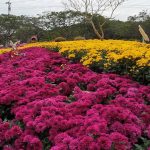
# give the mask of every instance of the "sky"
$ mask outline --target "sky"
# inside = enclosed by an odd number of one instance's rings
[[[17,15],[21,15],[36,16],[37,14],[41,14],[42,12],[53,11],[59,11],[64,10],[64,5],[63,7],[62,1],[67,1],[65,0],[10,0],[12,4],[12,7],[11,14]],[[144,10],[147,10],[149,14],[150,12],[150,0],[126,0],[126,2],[125,2],[116,10],[114,15],[116,19],[124,21],[127,20],[128,16],[138,15],[138,13]],[[5,3],[9,0],[0,0],[0,14],[7,14],[8,7]],[[107,13],[106,14],[107,16]]]

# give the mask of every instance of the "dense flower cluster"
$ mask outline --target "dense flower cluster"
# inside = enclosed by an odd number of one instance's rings
[[[150,87],[141,85],[133,81],[127,77],[123,77],[113,74],[99,74],[94,72],[78,63],[72,63],[70,62],[59,54],[43,48],[29,48],[21,51],[22,55],[12,58],[7,54],[0,55],[0,137],[0,148],[6,150],[40,150],[44,149],[57,150],[109,150],[113,149],[118,150],[132,150],[135,144],[140,144],[139,139],[143,137],[149,140],[150,136]]]
[[[78,61],[79,61],[84,65],[97,70],[101,70],[107,72],[112,72],[122,74],[129,74],[133,77],[138,81],[142,81],[143,83],[150,82],[150,76],[149,78],[150,70],[150,45],[134,41],[112,40],[102,40],[104,41],[96,40],[83,40],[79,41],[75,41],[55,42],[43,42],[33,43],[25,45],[21,45],[20,49],[32,47],[43,47],[59,51],[61,54],[73,60]],[[11,49],[5,49],[0,51],[2,53],[9,50]]]

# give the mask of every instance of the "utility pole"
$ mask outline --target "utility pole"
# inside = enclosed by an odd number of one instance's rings
[[[11,5],[11,4],[10,0],[8,0],[6,3],[7,6],[8,4],[8,20],[7,20],[9,24],[10,19]],[[6,42],[6,47],[8,47],[10,38],[10,28],[7,29]]]
[[[6,3],[8,6],[8,17],[10,15],[11,9],[11,4],[10,0],[7,2]]]

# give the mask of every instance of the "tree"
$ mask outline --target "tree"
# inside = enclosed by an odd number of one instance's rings
[[[81,13],[73,11],[62,11],[58,12],[46,12],[39,16],[39,21],[40,19],[42,29],[43,29],[49,32],[49,33],[53,39],[60,36],[66,37],[67,39],[71,39],[76,36],[83,35],[84,25],[83,27],[84,20],[83,15]]]
[[[81,13],[76,12],[72,11],[62,11],[58,12],[48,12],[43,14],[39,16],[39,19],[41,23],[42,28],[46,30],[50,30],[60,27],[65,27],[80,23],[83,21],[83,15],[82,17]]]
[[[43,39],[41,40],[47,40],[48,38],[48,36],[47,31],[41,28],[41,26],[39,18],[35,17],[20,16],[10,15],[9,16],[4,14],[3,14],[1,15],[0,16],[0,44],[7,45],[10,40],[14,41],[19,40],[22,42],[27,42],[27,38],[28,39],[33,35],[37,35]]]
[[[150,19],[150,15],[148,14],[147,10],[143,10],[141,13],[140,11],[138,15],[130,16],[128,17],[128,21],[133,21],[133,22],[137,21],[138,22],[142,22],[146,21]]]
[[[104,32],[103,28],[107,21],[113,19],[114,17],[114,13],[116,10],[125,0],[69,0],[65,3],[63,3],[66,8],[71,10],[75,10],[79,12],[83,12],[84,16],[86,21],[91,24],[92,27],[94,32],[97,36],[100,39],[104,39]],[[95,24],[94,21],[93,22],[95,16],[105,16],[103,15],[107,12],[109,11],[109,17],[103,18],[102,20],[102,17],[97,17],[97,18],[99,22],[98,28]]]
[[[140,36],[141,37],[138,30],[138,26],[139,24],[135,22],[129,21],[124,22],[122,21],[113,20],[111,21],[110,21],[106,24],[108,24],[107,27],[106,31],[105,32],[105,38],[112,39],[117,39],[132,40],[140,40]]]
[[[10,15],[9,16],[7,15],[2,14],[1,16],[0,14],[0,35],[1,43],[3,44],[7,44],[8,40],[10,40],[13,35],[16,31],[16,30],[19,26],[18,24],[18,20],[16,16]]]
[[[150,25],[150,15],[147,10],[144,10],[140,12],[138,13],[140,14],[128,17],[128,21],[131,22],[133,23],[131,24],[135,24],[135,27],[137,31],[138,35],[138,37],[141,37],[141,35],[138,29],[138,25],[142,25],[142,26],[147,34],[150,36],[150,27],[149,29]]]

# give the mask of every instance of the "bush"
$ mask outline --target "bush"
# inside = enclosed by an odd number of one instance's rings
[[[85,40],[85,37],[79,36],[78,36],[73,39],[75,40]]]
[[[66,41],[66,38],[62,37],[58,37],[54,39],[55,42],[59,42]]]

